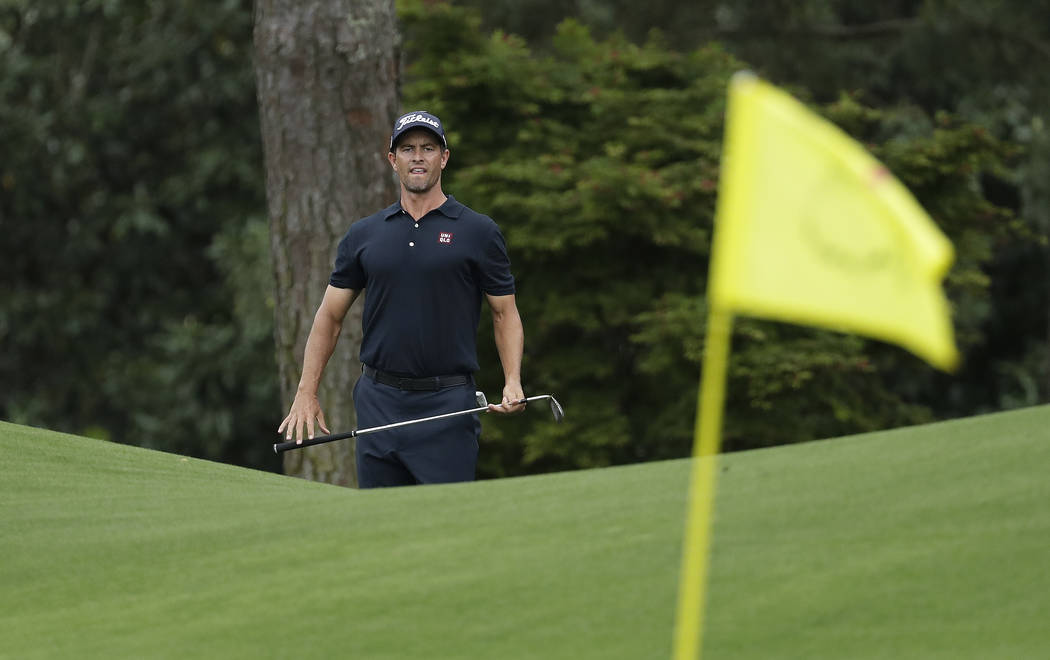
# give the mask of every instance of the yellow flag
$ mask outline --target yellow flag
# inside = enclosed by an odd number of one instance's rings
[[[737,74],[730,88],[718,207],[708,286],[708,329],[700,391],[673,645],[674,660],[695,660],[702,649],[706,591],[724,391],[733,315],[744,314],[856,332],[902,345],[938,367],[951,370],[958,361],[947,302],[940,284],[954,257],[952,246],[905,188],[856,142],[783,92],[749,74]]]
[[[948,306],[940,284],[954,257],[952,246],[903,185],[855,141],[785,93],[749,74],[737,74],[730,85],[725,142],[708,294],[710,305],[742,314],[854,332],[901,345],[936,366],[949,371],[958,363]]]

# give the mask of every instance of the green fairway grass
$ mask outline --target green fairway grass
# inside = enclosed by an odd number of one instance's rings
[[[687,485],[688,460],[457,485],[357,491],[0,422],[0,658],[669,658]],[[705,658],[1050,658],[1045,612],[1050,610],[1050,521],[1047,470],[1050,465],[1050,406],[937,424],[721,457]]]

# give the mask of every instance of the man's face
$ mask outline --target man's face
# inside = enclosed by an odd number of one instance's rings
[[[424,129],[413,129],[400,137],[392,152],[388,154],[388,159],[397,173],[404,188],[413,193],[426,193],[440,181],[441,173],[447,163],[449,152],[441,145],[438,137],[433,133]]]

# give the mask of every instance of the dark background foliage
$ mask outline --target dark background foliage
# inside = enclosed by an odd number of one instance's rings
[[[910,2],[570,2],[550,0],[443,3],[409,1],[400,4],[405,36],[405,104],[438,111],[449,127],[452,155],[445,189],[500,222],[510,245],[527,332],[526,387],[559,394],[570,417],[558,427],[531,413],[509,420],[485,420],[482,475],[495,476],[684,456],[691,444],[705,315],[704,288],[719,162],[725,85],[733,71],[749,67],[788,89],[868,146],[911,189],[956,245],[957,261],[946,283],[966,364],[957,375],[941,375],[899,348],[834,333],[746,319],[735,330],[724,435],[728,449],[767,446],[1050,401],[1050,217],[1050,143],[1044,123],[1050,59],[1047,3]],[[251,56],[252,6],[245,0],[212,3],[102,1],[0,4],[0,233],[6,250],[0,282],[0,418],[267,469],[278,469],[268,450],[279,418],[272,337],[272,300],[260,144]],[[489,326],[481,330],[485,390],[499,391]]]
[[[3,383],[0,414],[5,419],[236,463],[275,467],[257,436],[271,433],[275,395],[263,185],[253,76],[249,60],[252,18],[250,2],[108,2],[5,3],[0,9],[0,182],[0,229],[6,249],[0,284],[0,379]]]

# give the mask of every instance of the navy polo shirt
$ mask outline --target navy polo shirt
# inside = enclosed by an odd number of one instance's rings
[[[335,265],[330,281],[333,287],[364,290],[363,333],[360,361],[379,370],[412,378],[477,372],[476,339],[483,294],[508,295],[516,292],[504,239],[496,223],[448,196],[446,202],[416,222],[398,203],[352,224],[339,244]]]

